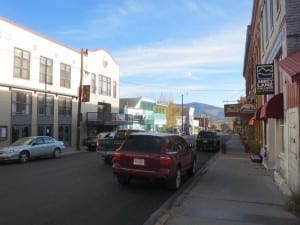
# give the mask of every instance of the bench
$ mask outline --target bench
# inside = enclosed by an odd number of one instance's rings
[[[261,148],[260,152],[257,154],[250,154],[250,158],[252,162],[261,163],[263,159],[265,156],[266,152],[265,148]]]

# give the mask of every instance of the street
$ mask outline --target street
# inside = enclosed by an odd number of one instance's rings
[[[37,160],[24,164],[15,163],[5,164],[0,164],[0,176],[1,180],[0,191],[0,209],[1,215],[0,220],[0,224],[11,225],[21,225],[25,224],[44,225],[60,225],[64,224],[79,225],[105,224],[114,225],[120,224],[127,225],[141,225],[146,221],[148,217],[175,193],[168,190],[161,184],[153,184],[137,182],[125,187],[118,185],[116,179],[112,173],[111,166],[104,163],[98,154],[94,152],[83,152],[65,155],[61,158],[57,159],[47,159]],[[204,152],[198,152],[198,166],[199,168],[215,153]]]

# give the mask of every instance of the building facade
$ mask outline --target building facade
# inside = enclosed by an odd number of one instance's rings
[[[121,126],[123,128],[134,129],[138,129],[150,131],[157,132],[163,131],[167,123],[167,108],[168,106],[153,99],[144,97],[139,97],[135,98],[120,98],[120,113],[125,114],[132,115],[132,122],[133,123]]]
[[[105,112],[113,114],[119,112],[119,67],[111,55],[103,49],[80,51],[68,47],[6,19],[0,17],[0,106],[0,147],[8,145],[22,136],[41,135],[47,135],[63,141],[68,146],[76,145],[77,133],[79,129],[81,139],[90,133],[110,128],[114,125],[118,125],[114,121],[109,124],[97,123],[99,116]],[[85,88],[83,93],[87,96],[82,101],[80,112],[78,108],[80,84]],[[88,122],[88,113],[96,113],[98,117],[92,121]],[[77,119],[81,120],[77,124]]]
[[[252,100],[256,106],[256,111],[250,121],[250,125],[255,126],[255,137],[265,152],[265,156],[263,162],[264,166],[270,170],[274,171],[274,177],[276,182],[284,193],[287,194],[300,191],[300,167],[299,158],[300,154],[299,145],[299,112],[300,102],[299,75],[300,71],[299,66],[300,57],[296,54],[300,49],[300,2],[296,0],[254,0],[251,24],[248,33],[246,48],[244,68],[244,76],[246,80],[246,93],[247,99]],[[272,79],[269,80],[265,78],[271,75]],[[292,73],[289,69],[293,69]]]

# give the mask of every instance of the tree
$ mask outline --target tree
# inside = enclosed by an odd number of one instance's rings
[[[177,119],[180,115],[181,117],[181,109],[176,107],[176,105],[173,101],[169,101],[167,111],[167,128],[173,128],[177,126],[176,121],[176,117]]]

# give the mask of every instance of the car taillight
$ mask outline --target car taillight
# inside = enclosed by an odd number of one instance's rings
[[[160,165],[169,166],[171,165],[172,161],[170,156],[166,155],[162,156],[160,156]]]
[[[120,151],[117,150],[114,152],[113,161],[116,162],[120,161],[121,155]]]

